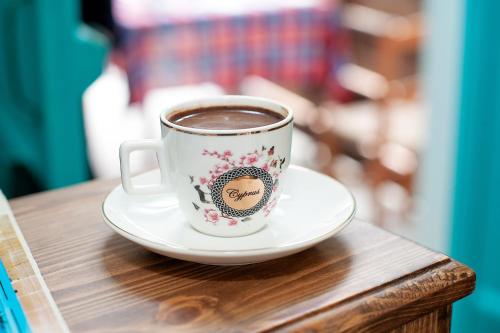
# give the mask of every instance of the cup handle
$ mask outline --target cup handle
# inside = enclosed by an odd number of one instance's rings
[[[165,151],[164,146],[164,142],[161,140],[134,140],[132,141],[126,141],[121,144],[119,151],[122,186],[127,194],[138,195],[147,195],[165,193],[167,186],[167,172]],[[157,184],[140,186],[136,186],[132,184],[130,170],[130,155],[132,152],[138,150],[153,150],[156,154],[161,174],[161,183]]]

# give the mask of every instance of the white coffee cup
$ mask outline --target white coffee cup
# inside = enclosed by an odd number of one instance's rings
[[[128,141],[121,144],[120,151],[122,186],[129,195],[145,195],[160,194],[173,189],[167,189],[167,183],[171,184],[178,198],[180,207],[190,224],[200,232],[216,236],[241,236],[253,233],[264,227],[269,219],[269,215],[278,202],[283,185],[285,174],[290,161],[291,142],[293,123],[293,115],[290,109],[276,102],[261,98],[242,96],[223,96],[190,101],[165,110],[160,116],[162,138],[158,140],[148,140]],[[186,127],[169,121],[172,116],[180,112],[214,107],[218,106],[239,108],[252,107],[262,108],[281,115],[282,119],[269,125],[254,128],[221,130]],[[130,153],[137,150],[155,150],[158,159],[162,180],[160,184],[140,187],[132,185],[130,171]]]

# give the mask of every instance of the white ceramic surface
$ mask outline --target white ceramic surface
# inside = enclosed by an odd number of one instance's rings
[[[276,102],[261,98],[245,96],[221,96],[189,101],[166,109],[160,116],[162,133],[162,138],[157,140],[144,140],[126,141],[120,147],[120,162],[123,188],[130,195],[146,195],[162,193],[167,190],[165,182],[169,181],[177,194],[180,208],[188,218],[193,227],[204,233],[219,236],[241,236],[251,234],[263,228],[268,221],[269,214],[275,207],[287,178],[286,171],[290,161],[291,142],[293,126],[293,113],[289,108]],[[172,116],[192,110],[204,109],[207,114],[227,107],[251,110],[255,108],[268,110],[283,117],[275,122],[261,127],[222,130],[185,127],[169,120]],[[151,150],[156,152],[162,177],[160,185],[138,186],[130,182],[130,153],[140,150]],[[209,223],[224,219],[225,223]]]
[[[250,235],[238,237],[220,237],[207,235],[193,229],[179,208],[178,200],[173,190],[161,195],[143,196],[131,196],[126,194],[121,186],[116,187],[105,199],[102,209],[105,222],[120,235],[157,253],[174,258],[206,264],[223,265],[231,265],[255,263],[290,255],[311,247],[337,233],[351,221],[355,213],[355,202],[350,192],[341,184],[332,178],[298,166],[290,166],[287,173],[288,178],[280,200],[275,210],[271,213],[269,222],[264,229]],[[157,169],[133,178],[137,184],[152,184],[160,177]],[[167,189],[172,187],[167,182]]]

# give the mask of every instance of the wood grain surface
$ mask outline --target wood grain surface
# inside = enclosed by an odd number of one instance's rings
[[[413,321],[407,323],[396,329],[390,331],[389,333],[409,333],[413,332],[426,333],[444,333],[450,331],[451,305],[448,305],[432,312],[417,319]]]
[[[105,196],[119,181],[95,181],[83,185],[13,200],[11,204],[20,226],[53,296],[71,330],[77,332],[245,332],[269,331],[386,332],[396,328],[396,332],[426,331],[423,327],[449,327],[450,304],[472,292],[475,282],[475,273],[468,268],[442,254],[434,252],[363,222],[355,221],[338,235],[302,253],[264,263],[242,266],[217,267],[185,262],[156,255],[113,233],[104,223],[100,214],[100,205]]]
[[[0,191],[0,258],[7,272],[13,288],[20,303],[30,327],[34,332],[61,333],[67,332],[68,329],[43,279],[24,239],[13,216],[5,197]],[[0,325],[0,332],[3,332],[2,325]]]

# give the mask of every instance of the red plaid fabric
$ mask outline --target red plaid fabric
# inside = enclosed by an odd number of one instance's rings
[[[340,92],[335,77],[336,68],[345,61],[345,39],[339,24],[339,14],[336,6],[326,5],[320,0],[285,1],[281,0],[253,1],[258,4],[245,9],[237,8],[232,12],[203,11],[180,6],[178,1],[166,0],[135,1],[131,0],[114,0],[114,14],[120,37],[120,44],[124,55],[133,101],[140,101],[148,90],[153,88],[211,81],[220,85],[230,92],[236,91],[241,80],[247,75],[259,75],[275,82],[300,89],[323,88],[333,97],[339,97]],[[248,0],[227,2],[220,0],[210,4],[244,3]],[[184,2],[194,6],[199,2]]]

